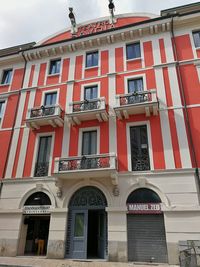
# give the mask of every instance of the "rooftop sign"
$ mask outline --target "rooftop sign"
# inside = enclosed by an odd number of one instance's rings
[[[99,32],[105,31],[116,27],[112,24],[110,24],[108,20],[104,21],[103,21],[91,23],[87,25],[82,26],[78,28],[78,32],[75,35],[76,37],[92,34]]]

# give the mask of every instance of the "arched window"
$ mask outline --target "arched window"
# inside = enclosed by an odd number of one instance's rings
[[[24,205],[25,206],[36,206],[47,205],[51,205],[51,201],[47,194],[46,194],[42,192],[37,192],[35,193],[30,196],[29,197],[26,201]]]
[[[149,189],[145,188],[141,188],[132,192],[129,196],[127,200],[127,203],[160,203],[162,202],[159,196],[153,191]]]

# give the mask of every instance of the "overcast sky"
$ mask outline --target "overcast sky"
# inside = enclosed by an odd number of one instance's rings
[[[68,11],[68,7],[72,6],[76,14],[77,23],[80,23],[89,20],[109,15],[108,8],[108,0],[0,0],[0,49],[16,45],[34,41],[39,41],[48,36],[65,28],[69,27]],[[198,2],[199,1],[181,0],[114,0],[116,10],[115,14],[138,12],[146,12],[160,15],[160,10],[182,5]]]

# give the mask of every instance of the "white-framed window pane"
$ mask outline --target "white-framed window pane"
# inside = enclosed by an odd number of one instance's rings
[[[56,103],[57,97],[57,93],[55,92],[53,93],[49,93],[45,94],[45,98],[44,105],[46,106],[55,105]]]
[[[143,79],[141,78],[137,79],[129,80],[128,83],[128,92],[130,93],[139,92],[143,91]]]
[[[200,31],[198,32],[194,32],[193,35],[195,46],[196,47],[200,47]]]
[[[86,87],[84,90],[84,99],[90,100],[91,99],[96,99],[98,95],[98,87],[96,86],[92,86],[94,87]]]
[[[140,43],[133,43],[135,44],[130,44],[126,46],[126,53],[127,59],[129,59],[140,58],[141,56]]]
[[[50,74],[56,74],[60,73],[61,61],[60,59],[56,60],[52,60],[50,63],[49,75]]]
[[[90,131],[86,132],[83,132],[82,141],[82,155],[87,155],[96,154],[97,152],[97,131]]]
[[[94,52],[88,53],[86,55],[86,67],[89,67],[98,66],[98,57],[99,59],[98,51]]]
[[[10,70],[4,70],[3,73],[1,84],[10,84],[12,76],[12,69],[8,69]]]

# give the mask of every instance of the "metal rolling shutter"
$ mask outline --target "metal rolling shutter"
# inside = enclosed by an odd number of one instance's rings
[[[166,239],[165,234],[164,219],[162,214],[158,215],[127,215],[127,220],[128,242],[128,260],[138,262],[149,262],[151,261],[159,263],[167,263],[167,256]]]

